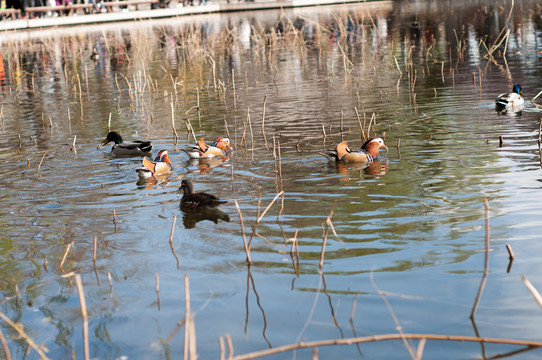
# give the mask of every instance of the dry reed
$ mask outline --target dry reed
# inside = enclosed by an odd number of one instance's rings
[[[176,216],[174,216],[174,217],[170,234],[169,241],[170,246],[173,254],[176,260],[177,264],[177,269],[180,269],[180,261],[176,254],[173,244],[173,241],[172,243],[175,228],[176,220]]]
[[[74,244],[74,241],[72,241],[72,242],[68,244],[66,248],[62,259],[59,266],[59,270],[63,271],[63,269],[62,268],[67,256],[70,249]]]
[[[84,356],[85,360],[90,360],[89,344],[89,340],[88,317],[86,303],[80,274],[75,274],[75,280],[79,298],[83,322],[83,330],[84,352]]]
[[[42,348],[35,343],[25,332],[23,326],[19,326],[21,325],[15,323],[8,318],[4,313],[0,311],[0,318],[3,320],[15,330],[30,346],[32,348],[39,354],[42,359],[49,359],[46,355]]]
[[[489,258],[490,236],[490,229],[489,204],[487,199],[484,199],[485,215],[485,223],[486,221],[485,230],[486,235],[485,238],[485,256],[483,277],[470,315],[470,319],[474,319],[475,314],[484,288],[486,283],[489,270]]]

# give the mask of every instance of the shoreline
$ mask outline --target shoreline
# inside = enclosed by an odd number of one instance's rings
[[[288,8],[335,5],[361,4],[364,8],[371,9],[390,5],[392,2],[387,0],[366,2],[362,0],[298,0],[276,1],[257,1],[251,2],[226,3],[210,2],[204,5],[200,5],[180,7],[172,6],[171,8],[159,9],[133,10],[125,12],[119,11],[107,13],[93,14],[80,14],[68,16],[45,17],[29,19],[18,19],[12,20],[8,19],[0,21],[0,32],[41,29],[103,23],[180,17],[194,15],[262,10]]]

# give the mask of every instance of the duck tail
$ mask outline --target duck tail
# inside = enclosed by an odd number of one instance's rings
[[[337,151],[333,150],[325,150],[325,152],[319,152],[319,154],[325,157],[330,161],[334,161],[338,160],[338,156]]]

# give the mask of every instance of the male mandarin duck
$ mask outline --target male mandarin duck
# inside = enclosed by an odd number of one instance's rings
[[[150,141],[145,141],[137,140],[130,142],[123,142],[121,135],[116,132],[112,131],[107,134],[107,136],[102,145],[106,145],[110,142],[115,142],[111,150],[113,154],[123,156],[144,156],[150,153],[152,149],[152,145]]]
[[[157,155],[154,161],[149,161],[145,155],[143,161],[142,166],[136,169],[136,171],[141,179],[146,179],[152,177],[156,175],[160,175],[165,174],[172,171],[173,167],[170,161],[166,150],[161,150]]]
[[[91,55],[90,54],[90,59],[94,61],[98,61],[100,59],[100,55],[97,51],[96,48],[93,48]]]
[[[335,150],[327,150],[322,154],[331,160],[356,163],[371,165],[378,156],[381,147],[388,149],[384,143],[383,139],[379,137],[374,137],[369,139],[362,145],[361,150],[353,151],[349,149],[347,141],[342,142],[336,146]]]
[[[181,198],[180,205],[181,210],[186,212],[191,211],[203,211],[215,208],[221,204],[225,203],[228,201],[221,200],[217,197],[213,195],[207,193],[201,192],[195,193],[193,186],[190,180],[184,179],[181,183],[180,189],[184,190],[183,191],[183,197]]]
[[[194,146],[189,149],[182,149],[189,157],[194,159],[203,158],[209,158],[217,156],[227,156],[232,151],[232,147],[230,146],[230,142],[229,138],[224,137],[220,137],[210,146],[206,145],[203,138]]]
[[[498,96],[496,100],[496,107],[515,107],[524,104],[524,100],[523,95],[520,83],[513,85],[512,93],[505,93]]]

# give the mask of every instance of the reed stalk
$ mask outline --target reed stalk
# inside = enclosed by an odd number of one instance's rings
[[[59,266],[59,270],[62,271],[62,268],[67,256],[69,251],[74,244],[74,241],[72,241],[72,242],[68,244],[66,248],[62,259]]]
[[[25,333],[24,328],[24,327],[17,324],[12,321],[2,312],[0,310],[0,318],[3,320],[15,330],[30,346],[31,347],[40,355],[41,359],[49,359],[46,355],[44,351]]]
[[[488,200],[484,198],[485,216],[485,231],[486,235],[485,238],[485,247],[484,270],[482,279],[474,304],[470,316],[471,319],[474,319],[474,317],[486,283],[489,270],[489,258],[490,236],[490,226],[489,205]]]
[[[89,343],[89,336],[88,321],[88,317],[86,303],[83,288],[81,277],[79,274],[75,274],[75,280],[78,293],[83,321],[83,330],[84,352],[84,360],[90,360]]]
[[[243,240],[244,247],[246,254],[246,262],[251,265],[250,249],[247,243],[246,239],[245,230],[244,226],[242,213],[238,204],[237,200],[234,200],[240,220],[240,223]]]
[[[3,352],[4,350],[4,355],[6,360],[11,360],[11,353],[5,337],[3,332],[0,328],[0,342],[2,346]]]
[[[176,216],[175,214],[173,221],[169,239],[169,243],[173,254],[177,262],[177,269],[180,269],[180,262],[178,256],[177,256],[172,242],[175,228],[176,220]]]

